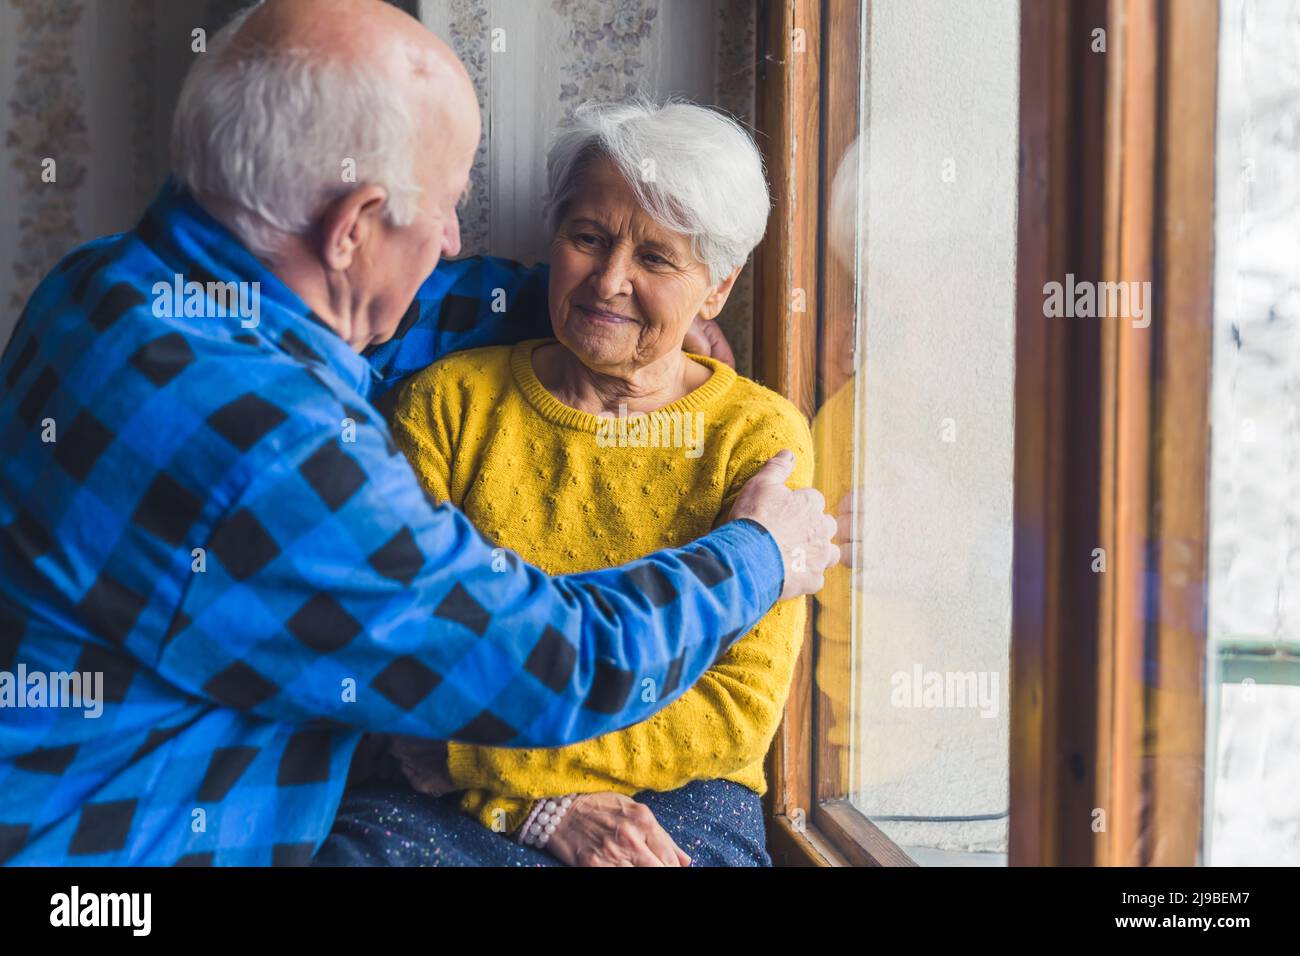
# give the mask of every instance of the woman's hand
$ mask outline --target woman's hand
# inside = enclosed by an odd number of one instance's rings
[[[577,796],[546,844],[546,848],[567,866],[592,867],[689,867],[690,859],[674,842],[658,823],[649,808],[622,794],[607,792]]]
[[[431,796],[441,796],[452,791],[454,787],[447,766],[448,749],[445,742],[425,740],[420,738],[397,736],[392,739],[389,752],[397,759],[403,775],[415,791]]]

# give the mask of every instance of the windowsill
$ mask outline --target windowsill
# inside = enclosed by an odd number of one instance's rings
[[[814,826],[796,827],[786,815],[768,817],[767,830],[768,849],[775,867],[849,867],[851,863],[835,850],[829,839]]]
[[[918,846],[901,845],[901,849],[919,865],[923,867],[941,867],[945,866],[964,867],[1006,867],[1008,863],[1007,853],[988,853],[941,850]]]

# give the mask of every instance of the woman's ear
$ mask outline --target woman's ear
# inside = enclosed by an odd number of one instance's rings
[[[738,277],[743,268],[743,264],[721,280],[707,295],[698,313],[699,317],[706,320],[712,320],[721,312]]]

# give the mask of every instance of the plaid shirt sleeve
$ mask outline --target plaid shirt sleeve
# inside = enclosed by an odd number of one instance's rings
[[[770,567],[748,567],[744,555],[775,552],[770,536],[753,522],[732,522],[687,549],[664,552],[623,567],[553,579],[484,540],[458,510],[430,503],[379,419],[358,422],[354,441],[345,441],[333,420],[324,418],[253,478],[211,533],[205,574],[194,574],[158,668],[166,679],[227,706],[293,724],[321,718],[352,727],[494,745],[552,746],[581,740],[643,720],[688,687],[776,598]]]
[[[101,714],[76,704],[0,706],[0,863],[302,864],[329,831],[357,742],[366,729],[498,745],[562,745],[640,721],[678,695],[777,598],[782,560],[769,534],[751,523],[733,522],[686,548],[592,574],[553,579],[488,546],[460,513],[429,503],[370,400],[378,390],[450,349],[534,335],[545,309],[519,307],[543,288],[540,271],[480,260],[445,264],[425,283],[400,335],[368,363],[202,209],[169,181],[135,230],[76,249],[40,284],[0,361],[0,673],[13,688],[22,671],[102,679]],[[229,311],[248,294],[255,311]]]
[[[553,334],[547,304],[549,267],[543,263],[530,268],[503,258],[481,256],[441,262],[421,287],[392,339],[365,352],[380,378],[371,395],[377,397],[405,378],[451,352],[488,345],[510,344]]]
[[[555,746],[588,738],[641,721],[686,689],[780,594],[770,568],[745,565],[745,554],[781,561],[768,534],[752,522],[734,522],[686,550],[655,555],[622,568],[552,579],[483,539],[458,510],[429,502],[379,416],[347,406],[318,374],[269,378],[257,393],[296,418],[278,433],[301,436],[268,452],[214,531],[208,548],[218,560],[194,579],[181,610],[181,629],[160,660],[163,675],[185,688],[239,709],[294,723],[322,718],[357,728],[507,746]],[[443,263],[423,284],[394,338],[366,356],[378,375],[372,396],[450,351],[525,338],[550,328],[545,302],[547,271],[487,256]],[[346,418],[356,425],[342,434],[337,423]]]

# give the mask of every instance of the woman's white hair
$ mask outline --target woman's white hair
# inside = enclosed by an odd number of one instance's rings
[[[640,205],[662,228],[690,237],[695,257],[706,265],[714,284],[743,264],[763,236],[771,205],[760,153],[748,132],[729,115],[688,102],[671,99],[661,105],[639,97],[620,103],[589,103],[577,108],[571,120],[560,129],[548,155],[547,229],[554,235],[594,159],[610,159],[635,192]]]
[[[309,50],[226,50],[255,5],[240,12],[212,38],[187,75],[176,107],[171,140],[173,170],[179,183],[196,194],[212,196],[228,205],[225,224],[254,252],[272,257],[286,236],[304,234],[326,203],[361,184],[380,185],[389,192],[385,212],[394,226],[414,221],[420,190],[415,177],[416,125],[409,104],[376,69],[342,62]]]

